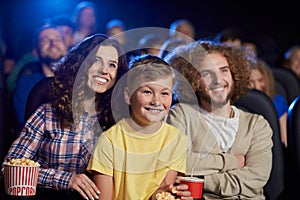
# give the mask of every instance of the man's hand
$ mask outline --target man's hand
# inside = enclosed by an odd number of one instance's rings
[[[238,164],[238,168],[243,168],[245,165],[245,156],[241,154],[238,154],[234,156],[237,158]]]

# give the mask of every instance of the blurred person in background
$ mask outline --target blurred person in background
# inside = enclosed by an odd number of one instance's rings
[[[171,38],[167,40],[162,44],[159,55],[159,57],[163,59],[176,48],[187,44],[189,43],[185,40],[181,38]]]
[[[3,59],[6,52],[6,43],[3,37],[1,27],[0,28],[0,84],[4,87],[2,88],[6,88],[4,86],[5,82],[4,79],[5,79],[4,75],[3,60],[5,59]]]
[[[50,20],[50,24],[51,24],[55,25],[60,28],[62,33],[63,33],[65,42],[66,45],[68,50],[72,47],[74,43],[73,40],[75,27],[71,20],[71,19],[68,15],[62,14],[60,14],[55,16]]]
[[[215,42],[228,45],[230,46],[241,47],[243,44],[243,36],[241,32],[237,29],[233,28],[226,28],[217,33],[214,40],[215,40]]]
[[[299,79],[300,77],[300,45],[295,45],[291,47],[285,52],[284,57],[283,66],[291,70],[296,74]]]
[[[276,93],[275,85],[275,81],[272,72],[270,68],[266,62],[260,59],[257,63],[251,70],[250,80],[250,84],[251,88],[259,90],[267,94],[273,102],[276,110],[280,125],[281,139],[281,140],[285,147],[287,147],[287,121],[288,105],[284,97]]]
[[[57,26],[51,25],[45,25],[37,30],[33,37],[33,41],[38,57],[37,61],[27,63],[20,72],[18,76],[15,89],[13,95],[13,104],[15,116],[17,120],[17,129],[22,128],[24,121],[24,116],[27,99],[30,92],[33,87],[37,82],[46,77],[54,76],[51,65],[59,59],[66,54],[67,50],[64,39],[63,34]]]
[[[152,55],[159,56],[161,47],[164,41],[164,39],[157,35],[153,34],[148,34],[144,36],[138,41],[138,45],[137,47],[140,53],[140,55],[150,54]]]
[[[82,1],[77,4],[73,10],[73,12],[71,18],[73,24],[75,25],[75,29],[73,39],[73,44],[75,45],[86,37],[96,33],[97,29],[96,10],[95,4],[93,2],[87,1]]]
[[[126,43],[126,39],[125,34],[126,27],[123,21],[122,21],[118,19],[113,19],[108,22],[107,21],[106,28],[106,33],[108,37],[110,37],[114,36],[114,40],[115,38],[123,47]]]
[[[172,38],[180,38],[186,40],[187,42],[191,42],[191,41],[195,40],[195,28],[194,26],[189,20],[185,19],[179,19],[171,23],[169,30],[169,37]]]

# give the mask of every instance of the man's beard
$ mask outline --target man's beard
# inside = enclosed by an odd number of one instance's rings
[[[205,102],[213,108],[220,108],[227,104],[230,100],[232,97],[234,92],[234,88],[233,85],[232,85],[229,91],[226,95],[225,99],[222,101],[218,101],[214,100],[208,92],[203,88],[200,89],[197,96],[198,96],[199,100],[200,98],[202,102]]]
[[[43,63],[48,66],[51,66],[51,64],[59,60],[62,56],[59,57],[55,59],[47,56],[47,57],[40,58],[40,62]]]

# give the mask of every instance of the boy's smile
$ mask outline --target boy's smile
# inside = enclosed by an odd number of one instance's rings
[[[131,115],[134,121],[141,126],[145,126],[149,125],[153,123],[159,122],[165,117],[169,110],[172,102],[172,89],[173,82],[172,77],[165,79],[160,79],[156,81],[148,82],[144,83],[133,92],[130,98],[129,104],[131,105]]]

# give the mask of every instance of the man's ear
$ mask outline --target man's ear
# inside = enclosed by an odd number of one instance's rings
[[[125,87],[124,92],[124,98],[125,102],[129,105],[131,105],[130,100],[130,96],[128,87]]]

